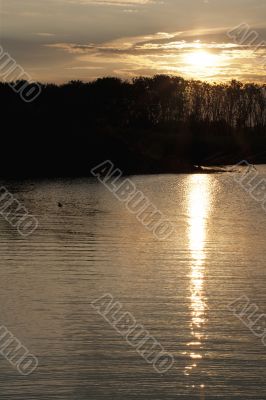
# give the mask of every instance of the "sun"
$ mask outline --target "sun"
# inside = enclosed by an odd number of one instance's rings
[[[209,67],[213,67],[217,65],[217,56],[206,51],[201,50],[199,51],[194,51],[190,53],[185,55],[184,60],[187,65],[196,68],[203,69]]]

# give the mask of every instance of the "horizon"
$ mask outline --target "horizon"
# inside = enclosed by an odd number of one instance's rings
[[[80,83],[84,85],[92,83],[92,84],[99,80],[112,79],[118,79],[123,83],[134,84],[134,80],[143,79],[153,79],[160,76],[162,77],[182,79],[186,82],[197,82],[201,84],[206,84],[212,86],[219,86],[221,85],[229,87],[232,83],[238,83],[244,88],[249,85],[254,85],[263,88],[266,86],[266,82],[254,81],[245,81],[232,78],[228,80],[224,81],[208,81],[203,79],[193,78],[194,77],[188,78],[180,75],[166,74],[156,74],[152,75],[138,75],[127,78],[128,77],[124,77],[112,75],[106,75],[100,76],[86,80],[78,79],[72,79],[60,82],[50,81],[27,81],[26,79],[10,80],[0,80],[0,84],[6,84],[10,86],[10,87],[17,82],[26,82],[30,85],[34,83],[39,84],[44,86],[49,85],[59,86],[58,87],[71,84]]]

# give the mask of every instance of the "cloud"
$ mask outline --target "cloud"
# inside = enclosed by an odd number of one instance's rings
[[[130,7],[134,6],[150,4],[157,3],[159,2],[158,0],[78,0],[78,3],[82,5],[92,5],[109,6]],[[77,1],[71,0],[67,0],[68,3],[77,3]],[[160,3],[162,3],[162,1],[160,1]]]
[[[99,44],[93,43],[84,44],[74,43],[55,43],[45,45],[50,48],[66,52],[72,56],[77,64],[81,70],[95,69],[96,65],[101,66],[103,72],[124,77],[132,77],[140,74],[151,75],[155,73],[162,73],[179,75],[213,81],[214,80],[222,81],[234,78],[240,79],[242,77],[253,76],[255,80],[265,82],[265,71],[262,62],[265,58],[266,65],[266,49],[265,45],[256,51],[254,46],[232,43],[226,34],[226,30],[211,30],[199,33],[195,31],[179,32],[160,32],[150,35],[127,37],[105,42]],[[201,61],[197,66],[197,57],[203,57],[206,53],[211,54],[209,66],[207,57],[207,66]],[[194,64],[190,60],[195,60]]]
[[[37,36],[46,37],[51,37],[56,35],[52,33],[43,32],[39,32],[41,33],[36,33]]]
[[[120,38],[112,41],[105,42],[100,44],[90,43],[86,44],[70,43],[61,43],[47,44],[46,46],[66,51],[73,54],[79,54],[118,55],[146,55],[173,54],[176,52],[182,52],[191,50],[202,49],[208,50],[214,53],[225,50],[240,50],[251,49],[254,47],[250,45],[239,45],[236,43],[232,43],[228,37],[224,34],[217,35],[205,34],[206,35],[177,32],[170,33],[162,32],[158,32],[158,33],[146,36],[140,36]],[[259,50],[262,52],[266,45],[262,45]],[[220,42],[216,40],[220,38]]]

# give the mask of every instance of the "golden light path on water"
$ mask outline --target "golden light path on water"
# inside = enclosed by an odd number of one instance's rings
[[[210,208],[210,175],[205,175],[193,175],[189,176],[188,211],[189,220],[188,237],[189,250],[191,255],[190,278],[190,299],[191,319],[190,328],[193,339],[188,343],[189,351],[189,356],[191,361],[185,368],[185,375],[190,375],[193,370],[197,367],[197,360],[203,358],[199,351],[201,347],[203,336],[203,329],[206,318],[206,313],[207,305],[204,293],[205,265],[206,252],[205,251],[207,224]]]

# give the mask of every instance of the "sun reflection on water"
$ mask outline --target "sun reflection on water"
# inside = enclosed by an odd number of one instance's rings
[[[201,359],[202,355],[199,351],[201,347],[203,336],[203,328],[206,318],[206,310],[207,306],[204,291],[205,265],[205,261],[206,253],[205,248],[206,240],[207,222],[210,206],[210,184],[208,175],[190,175],[189,180],[188,210],[189,218],[189,222],[188,239],[192,262],[190,272],[190,297],[191,319],[190,328],[193,339],[187,344],[189,348],[189,356],[192,362],[185,368],[185,374],[190,375],[192,370],[197,367],[196,360]]]

